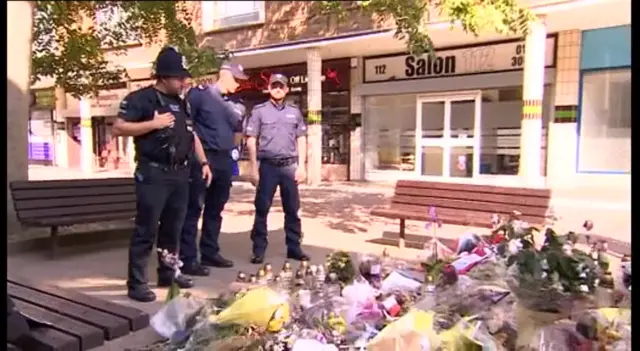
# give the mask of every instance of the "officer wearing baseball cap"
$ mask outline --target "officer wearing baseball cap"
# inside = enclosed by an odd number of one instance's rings
[[[237,142],[233,134],[242,132],[242,122],[244,115],[244,106],[237,106],[236,100],[230,97],[239,87],[238,80],[245,80],[247,77],[241,65],[225,61],[220,67],[219,76],[215,84],[195,86],[188,92],[187,99],[191,105],[196,133],[201,139],[206,156],[212,166],[213,176],[211,184],[208,188],[202,186],[197,168],[192,176],[189,206],[181,234],[180,256],[184,264],[182,270],[186,275],[205,276],[210,273],[206,266],[213,267],[228,268],[233,266],[233,262],[221,256],[218,241],[222,223],[222,212],[229,198],[233,174],[233,156],[238,157]],[[196,243],[197,226],[201,214],[203,215],[202,232],[199,244],[200,260],[197,256],[198,250]]]
[[[284,229],[286,234],[287,258],[306,262],[309,258],[301,249],[301,223],[298,213],[300,206],[298,184],[305,181],[306,145],[307,129],[300,108],[284,101],[288,90],[288,78],[281,74],[271,74],[269,81],[269,100],[254,107],[246,127],[247,145],[251,166],[251,181],[257,188],[255,199],[255,217],[251,237],[253,244],[251,263],[260,264],[264,261],[267,245],[267,217],[276,190],[279,186],[285,218]]]
[[[156,84],[129,93],[121,102],[118,116],[113,127],[113,136],[133,136],[137,163],[135,173],[137,212],[135,220],[135,229],[130,241],[127,288],[129,297],[140,302],[151,302],[157,298],[147,285],[146,270],[150,254],[157,236],[157,248],[177,254],[179,235],[184,220],[188,199],[190,162],[195,151],[204,181],[207,184],[211,179],[211,172],[199,139],[194,132],[193,123],[189,114],[189,105],[179,97],[190,74],[186,68],[183,56],[175,48],[165,47],[158,55],[155,68]],[[184,276],[175,277],[175,271],[159,259],[158,276],[158,287],[169,287],[174,281],[182,288],[189,288],[193,286],[192,280]]]

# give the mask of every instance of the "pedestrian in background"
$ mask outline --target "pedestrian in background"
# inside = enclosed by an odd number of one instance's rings
[[[306,140],[307,130],[300,108],[284,101],[288,90],[288,78],[281,74],[271,74],[269,81],[269,100],[254,107],[246,127],[247,147],[249,154],[252,184],[256,186],[255,205],[255,217],[251,237],[253,243],[251,263],[263,264],[268,243],[267,218],[277,188],[279,187],[285,218],[284,228],[286,236],[287,258],[302,261],[310,260],[301,247],[301,221],[298,214],[300,207],[298,184],[306,180],[305,164],[306,160]]]
[[[147,285],[146,269],[153,245],[157,236],[157,247],[174,253],[178,250],[179,237],[185,216],[188,197],[190,160],[194,152],[197,156],[205,184],[211,182],[211,173],[200,141],[193,129],[193,123],[190,117],[188,104],[180,98],[180,94],[190,74],[184,66],[183,56],[173,48],[167,47],[160,51],[156,61],[155,75],[156,81],[155,85],[140,89],[128,94],[121,103],[118,116],[113,126],[113,136],[134,136],[136,164],[135,176],[137,211],[135,222],[135,229],[130,241],[127,288],[129,297],[140,302],[150,302],[155,300],[156,296]],[[158,254],[158,287],[169,287],[174,281],[181,288],[189,288],[193,286],[193,281],[185,276],[175,276],[174,268],[165,264]]]
[[[187,93],[187,100],[191,106],[196,132],[201,139],[205,154],[213,172],[213,180],[206,190],[196,182],[192,182],[192,187],[190,204],[182,231],[180,253],[180,257],[184,264],[182,271],[187,275],[207,276],[209,272],[206,266],[226,268],[233,266],[233,262],[220,255],[219,238],[222,222],[222,212],[229,198],[232,179],[232,159],[236,145],[234,135],[241,132],[242,124],[242,116],[228,100],[228,96],[236,91],[239,86],[238,80],[248,79],[241,66],[227,62],[221,66],[217,82],[212,85],[200,85],[193,88]],[[198,262],[198,249],[196,243],[197,227],[202,207],[203,224],[199,245],[201,258]],[[191,179],[200,179],[196,171]]]

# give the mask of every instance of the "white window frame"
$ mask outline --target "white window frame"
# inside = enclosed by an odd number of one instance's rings
[[[219,30],[249,26],[259,24],[263,24],[265,21],[265,1],[253,1],[255,11],[248,12],[244,14],[240,14],[228,16],[224,14],[225,11],[223,6],[230,6],[235,1],[201,1],[201,12],[202,28],[204,32],[209,32]],[[246,3],[249,1],[242,1],[242,3]]]

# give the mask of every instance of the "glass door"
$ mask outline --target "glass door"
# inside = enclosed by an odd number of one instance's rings
[[[418,96],[416,107],[416,164],[416,172],[422,176],[431,176],[449,178],[470,178],[479,175],[480,145],[481,92],[471,92]]]

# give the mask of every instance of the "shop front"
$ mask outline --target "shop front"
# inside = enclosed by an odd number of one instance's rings
[[[521,156],[522,134],[521,121],[528,111],[542,111],[542,129],[540,144],[541,174],[545,176],[546,142],[546,127],[553,110],[553,94],[555,77],[556,35],[547,36],[544,48],[544,90],[542,101],[533,102],[523,98],[523,75],[525,48],[524,41],[505,41],[468,46],[439,49],[434,56],[417,56],[398,54],[364,58],[363,84],[358,87],[358,94],[363,97],[364,161],[365,179],[389,181],[406,178],[423,178],[450,181],[466,181],[492,184],[511,180],[517,182]]]
[[[322,172],[324,180],[347,180],[349,172],[350,130],[350,59],[322,61]],[[291,65],[272,67],[245,69],[249,79],[241,84],[237,94],[244,99],[248,112],[256,105],[268,100],[267,86],[270,75],[274,73],[280,73],[286,75],[289,79],[289,93],[286,100],[298,106],[305,117],[307,113],[307,63],[300,63]]]

